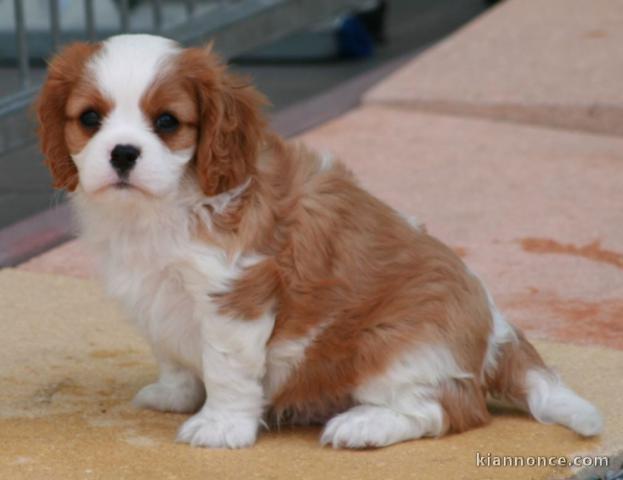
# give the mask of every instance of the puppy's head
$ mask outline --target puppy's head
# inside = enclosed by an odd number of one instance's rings
[[[190,171],[206,195],[214,195],[235,187],[252,175],[264,130],[264,122],[260,109],[265,100],[253,88],[228,72],[210,48],[183,49],[171,40],[147,35],[121,35],[99,44],[76,43],[65,48],[51,63],[37,106],[41,144],[56,187],[72,191],[78,188],[96,200],[129,199],[136,195],[159,198],[173,194],[182,186],[182,178]]]

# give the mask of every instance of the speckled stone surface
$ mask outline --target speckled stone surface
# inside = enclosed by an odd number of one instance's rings
[[[564,476],[569,471],[552,467],[500,469],[476,466],[476,451],[483,455],[544,456],[592,455],[615,452],[623,448],[623,417],[619,414],[623,383],[613,381],[623,368],[623,352],[595,347],[577,347],[552,343],[536,344],[547,360],[582,394],[594,401],[605,415],[607,428],[600,438],[585,440],[562,427],[538,424],[521,413],[498,410],[491,425],[459,435],[408,442],[385,449],[354,452],[319,447],[317,428],[286,428],[279,432],[263,433],[254,448],[236,451],[198,449],[173,442],[177,428],[187,416],[134,410],[129,402],[137,389],[156,378],[156,368],[145,342],[125,323],[116,307],[103,297],[100,288],[89,280],[4,269],[0,274],[0,321],[3,342],[0,358],[0,478],[13,480],[32,479],[61,480],[86,479],[223,479],[326,480],[427,479],[450,478],[541,479]]]
[[[398,107],[471,116],[477,116],[619,135],[623,135],[623,90],[620,86],[623,75],[621,48],[623,41],[623,3],[617,0],[506,0],[423,54],[371,90],[366,97],[367,102],[390,104]]]

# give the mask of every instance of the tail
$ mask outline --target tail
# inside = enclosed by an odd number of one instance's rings
[[[504,333],[506,337],[503,343],[495,343],[495,328],[491,340],[494,353],[488,356],[484,372],[485,381],[490,392],[495,397],[506,400],[529,411],[540,423],[556,423],[571,429],[583,436],[591,436],[599,434],[603,427],[603,421],[597,409],[590,403],[579,396],[564,384],[557,374],[547,367],[538,353],[521,332],[506,323]],[[494,310],[494,316],[500,313]],[[497,323],[503,320],[498,318]]]

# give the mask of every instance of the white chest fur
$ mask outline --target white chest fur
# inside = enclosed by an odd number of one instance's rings
[[[187,208],[171,205],[148,208],[144,205],[135,212],[124,210],[122,215],[108,208],[93,212],[92,204],[86,208],[78,196],[77,205],[81,220],[84,238],[94,250],[99,259],[101,273],[109,294],[120,301],[127,311],[131,319],[151,344],[157,357],[164,357],[192,370],[200,376],[202,365],[202,343],[206,321],[216,315],[216,310],[210,299],[211,294],[224,291],[246,266],[259,260],[255,257],[241,255],[233,259],[227,257],[224,251],[196,241],[191,234],[192,226]]]

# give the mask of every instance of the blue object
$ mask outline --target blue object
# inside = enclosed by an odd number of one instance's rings
[[[362,58],[372,56],[374,49],[374,42],[372,37],[361,20],[354,16],[348,16],[342,23],[337,32],[338,47],[340,56],[355,58]]]

